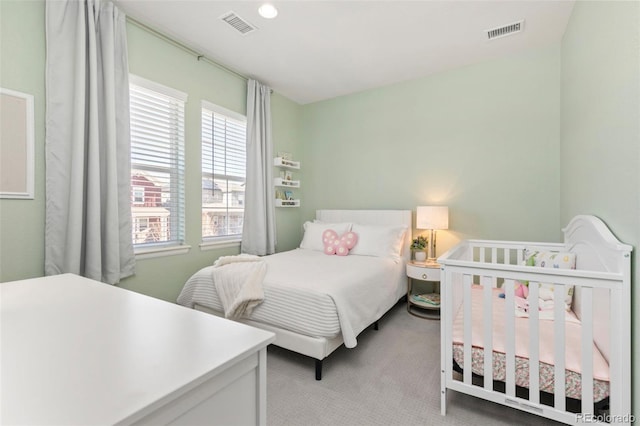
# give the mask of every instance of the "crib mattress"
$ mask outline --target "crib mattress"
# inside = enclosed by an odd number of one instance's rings
[[[565,330],[565,391],[568,398],[582,399],[582,388],[580,368],[580,323],[573,313],[568,312]],[[504,331],[505,299],[499,298],[500,289],[494,289],[493,306],[493,324],[499,324],[493,331],[493,380],[506,381],[506,361]],[[472,286],[472,372],[478,375],[484,375],[484,362],[482,304],[482,286]],[[540,390],[550,393],[554,393],[553,326],[539,326],[539,343],[539,380]],[[529,388],[529,369],[528,346],[529,339],[527,318],[516,318],[516,352],[515,356],[516,366],[515,376],[517,385],[525,388]],[[608,364],[596,346],[593,345],[594,375],[593,385],[594,399],[597,402],[609,396],[609,373]],[[464,368],[463,332],[464,326],[462,309],[460,309],[453,324],[453,358],[460,367]],[[551,320],[541,320],[548,324],[552,324]]]
[[[263,283],[264,301],[255,307],[248,319],[312,337],[334,338],[342,333],[336,302],[329,293],[323,290],[322,282],[331,282],[333,286],[349,286],[359,299],[361,304],[367,304],[367,310],[355,304],[348,309],[354,312],[369,311],[371,306],[378,305],[372,318],[365,325],[372,323],[393,306],[403,292],[398,286],[398,277],[402,272],[402,263],[392,259],[351,255],[343,257],[329,256],[317,251],[297,249],[289,252],[280,253],[262,258],[267,262],[267,272]],[[179,304],[192,307],[196,304],[206,307],[218,312],[223,312],[223,307],[216,291],[212,276],[212,265],[202,269],[189,278],[178,299]],[[353,330],[356,334],[364,327],[360,326]],[[373,303],[369,297],[373,297],[377,300]]]

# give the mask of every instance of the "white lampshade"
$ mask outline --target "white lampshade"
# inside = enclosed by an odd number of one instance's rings
[[[444,206],[417,206],[416,225],[416,229],[432,229],[437,230],[444,229],[448,229],[448,207]]]

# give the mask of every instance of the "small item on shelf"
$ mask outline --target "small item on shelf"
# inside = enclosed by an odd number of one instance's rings
[[[413,300],[416,301],[431,305],[435,307],[441,306],[440,305],[440,294],[436,293],[430,293],[428,294],[419,294],[421,295],[416,294],[412,295]]]
[[[280,188],[280,190],[276,189],[275,194],[275,207],[300,207],[300,200],[295,198],[294,197],[294,193],[289,189],[300,188],[301,184],[300,180],[293,180],[296,174],[295,171],[300,169],[300,162],[292,159],[291,153],[279,151],[278,156],[274,158],[274,166],[292,170],[279,170],[278,175],[274,176],[274,186]]]
[[[291,159],[286,159],[282,157],[275,157],[274,160],[274,165],[278,167],[282,167],[294,169],[300,169],[300,163],[299,161],[295,161]],[[281,175],[282,179],[286,179],[286,175]]]

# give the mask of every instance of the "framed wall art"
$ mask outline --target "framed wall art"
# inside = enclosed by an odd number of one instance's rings
[[[33,95],[23,93],[7,89],[0,88],[0,198],[19,199],[34,199],[34,131],[34,100]]]

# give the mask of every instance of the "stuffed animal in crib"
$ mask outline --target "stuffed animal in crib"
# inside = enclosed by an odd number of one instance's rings
[[[527,299],[529,294],[529,290],[528,285],[518,281],[515,282],[514,292],[514,296],[523,299]],[[505,298],[505,293],[500,293],[499,296],[501,298]]]
[[[516,281],[516,286],[514,290],[514,295],[521,298],[526,299],[527,299],[529,294],[529,290],[528,285]]]

